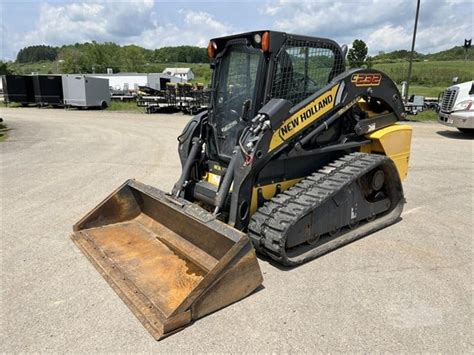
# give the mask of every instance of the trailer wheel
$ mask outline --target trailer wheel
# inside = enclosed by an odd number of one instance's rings
[[[100,107],[103,111],[104,110],[108,107],[107,102],[103,101],[102,100]]]

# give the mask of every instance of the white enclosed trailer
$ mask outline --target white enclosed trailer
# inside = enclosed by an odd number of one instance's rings
[[[163,73],[117,73],[115,74],[91,74],[91,76],[98,78],[104,78],[109,79],[109,85],[112,90],[126,92],[134,92],[138,91],[139,86],[146,86],[157,90],[161,90],[165,89],[166,82],[175,83],[181,81],[177,78]]]
[[[75,74],[67,75],[68,74],[62,76],[64,102],[65,106],[76,107],[83,107],[87,108],[92,107],[99,107],[104,109],[110,105],[111,95],[110,97],[109,80],[107,79],[99,78],[83,75],[73,75]]]

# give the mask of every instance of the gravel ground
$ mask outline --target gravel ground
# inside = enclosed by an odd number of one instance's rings
[[[120,184],[130,177],[168,191],[180,173],[176,137],[190,117],[179,115],[147,115],[91,111],[70,111],[46,109],[1,109],[0,115],[11,130],[8,139],[0,144],[1,228],[1,352],[140,352],[183,352],[188,351],[215,352],[424,352],[464,353],[473,351],[472,330],[473,309],[472,304],[473,141],[456,131],[434,123],[414,124],[411,167],[408,178],[404,185],[408,203],[399,223],[295,269],[283,271],[263,260],[259,260],[264,277],[264,288],[246,299],[200,320],[184,330],[160,342],[154,340],[70,240],[71,226]]]

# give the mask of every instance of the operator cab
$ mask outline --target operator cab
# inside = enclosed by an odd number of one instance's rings
[[[294,35],[271,31],[258,31],[244,34],[213,39],[209,42],[208,51],[213,71],[211,98],[209,110],[209,122],[212,129],[208,133],[214,137],[209,141],[208,156],[217,161],[228,162],[242,132],[261,107],[272,98],[280,98],[288,100],[296,105],[325,86],[336,76],[344,71],[344,54],[340,47],[332,40]]]

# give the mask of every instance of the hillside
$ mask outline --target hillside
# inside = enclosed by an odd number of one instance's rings
[[[211,80],[211,71],[208,63],[190,63],[176,62],[158,63],[146,62],[142,69],[136,71],[136,72],[157,73],[161,73],[166,67],[188,67],[192,69],[195,76],[194,82],[209,84]],[[73,72],[66,71],[61,63],[49,61],[43,61],[35,63],[21,63],[11,62],[7,63],[9,71],[15,74],[30,74],[33,72],[40,74],[71,73]],[[104,72],[97,69],[97,73]]]
[[[450,49],[438,52],[439,53],[428,54],[424,56],[424,58],[433,61],[444,61],[461,60],[465,60],[465,49],[461,46],[457,46]],[[468,60],[471,61],[471,66],[474,62],[474,52],[472,48],[468,51]]]
[[[9,69],[14,73],[44,72],[49,73],[59,72],[64,73],[79,73],[106,72],[107,68],[112,68],[114,72],[151,72],[150,66],[157,64],[163,68],[175,63],[202,63],[208,61],[206,48],[191,46],[164,47],[152,50],[133,45],[121,46],[111,42],[101,43],[91,42],[53,47],[41,45],[26,47],[19,51],[16,61],[9,63]]]
[[[414,62],[412,72],[412,83],[417,85],[426,86],[450,86],[454,77],[458,77],[458,82],[473,80],[474,76],[474,66],[472,61],[425,61],[421,62]],[[382,71],[392,78],[395,82],[399,84],[406,79],[408,71],[409,62],[403,61],[404,62],[386,63],[375,63],[373,67]]]
[[[112,43],[99,44],[94,42],[54,48],[58,52],[56,61],[46,60],[29,63],[24,63],[17,61],[7,63],[9,72],[20,74],[28,74],[35,72],[42,74],[59,73],[78,73],[105,72],[107,67],[113,68],[115,72],[162,72],[165,67],[190,67],[195,74],[195,82],[209,84],[211,79],[211,71],[207,61],[207,55],[204,48],[192,47],[169,47],[153,50],[149,50],[136,46],[125,46],[121,47]],[[431,54],[415,53],[415,60],[413,64],[412,83],[412,89],[418,88],[419,94],[431,96],[451,85],[454,77],[458,77],[459,82],[468,81],[474,79],[474,51],[471,55],[472,60],[464,61],[464,49],[460,47],[454,47],[447,50]],[[408,62],[409,52],[405,50],[400,50],[381,54],[373,58],[373,67],[386,73],[398,84],[405,80],[408,72]],[[48,47],[35,46],[21,52],[22,61],[29,57],[40,58],[44,49],[44,55],[51,55],[52,49]]]
[[[445,87],[451,85],[453,77],[458,77],[459,82],[471,80],[474,78],[474,66],[472,61],[426,61],[413,63],[412,81],[414,85],[427,86],[436,86]],[[145,63],[143,72],[162,72],[165,67],[190,67],[194,72],[196,77],[194,81],[209,84],[211,79],[211,71],[208,63],[190,63],[175,62],[171,63]],[[61,65],[57,62],[44,61],[36,63],[8,63],[9,70],[18,74],[29,74],[32,72],[37,72],[41,74],[56,73],[64,73]],[[373,67],[386,73],[398,84],[405,80],[408,70],[408,62],[404,61],[390,63],[375,63]]]
[[[465,59],[465,54],[463,46],[455,46],[455,47],[435,53],[429,54],[424,54],[414,51],[414,61],[456,61]],[[380,53],[377,55],[372,57],[372,60],[376,63],[389,63],[401,61],[408,61],[410,57],[410,51],[406,50],[397,50],[392,52],[384,53]],[[468,56],[468,61],[471,61],[471,65],[474,64],[474,51],[471,49]]]

